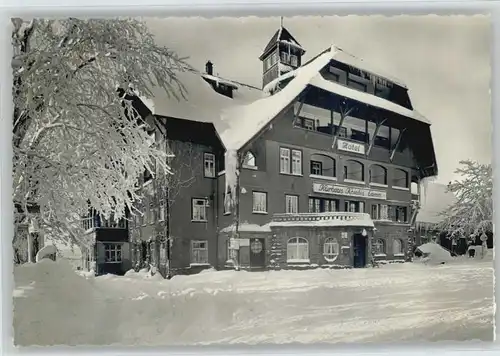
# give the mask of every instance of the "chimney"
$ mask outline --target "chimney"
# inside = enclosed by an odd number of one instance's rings
[[[213,63],[210,61],[209,60],[206,64],[206,73],[209,75],[213,75]]]

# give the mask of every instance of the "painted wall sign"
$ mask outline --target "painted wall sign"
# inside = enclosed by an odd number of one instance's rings
[[[365,154],[365,145],[360,143],[355,143],[350,141],[346,141],[341,139],[337,139],[337,149],[344,151],[361,154]]]
[[[362,188],[347,186],[333,184],[323,183],[313,183],[313,191],[317,193],[348,196],[353,197],[358,197],[370,199],[375,199],[386,200],[387,196],[386,191],[370,189],[371,188]]]

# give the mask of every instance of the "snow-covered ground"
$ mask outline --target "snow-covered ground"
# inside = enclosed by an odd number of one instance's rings
[[[27,265],[15,268],[14,313],[14,331],[16,345],[85,344],[128,344],[143,345],[237,343],[395,342],[425,340],[493,340],[493,265],[491,259],[479,261],[463,258],[458,262],[445,265],[428,265],[416,263],[396,264],[369,269],[262,272],[209,271],[193,276],[177,276],[171,280],[145,279],[143,275],[134,273],[127,277],[107,276],[88,278],[76,274],[67,263],[44,260],[35,265]]]

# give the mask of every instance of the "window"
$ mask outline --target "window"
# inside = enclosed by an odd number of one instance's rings
[[[387,86],[379,85],[381,84],[376,84],[375,91],[375,95],[382,98],[387,99],[389,98],[390,90]]]
[[[401,169],[395,169],[393,173],[393,177],[392,184],[395,187],[408,188],[408,173],[405,171]]]
[[[301,175],[302,173],[302,162],[301,157],[302,159],[302,152],[298,150],[292,150],[292,174],[297,175]]]
[[[290,64],[295,67],[299,66],[298,65],[298,57],[295,55],[290,55]]]
[[[333,178],[336,177],[336,163],[335,159],[329,156],[321,154],[311,154],[310,175],[317,175],[325,177],[329,177]]]
[[[319,198],[315,198],[311,197],[310,199],[309,197],[309,213],[317,213],[330,212],[334,212],[338,210],[338,200]]]
[[[383,185],[387,185],[387,169],[379,165],[377,165],[373,164],[370,168],[369,175],[370,183],[380,184]]]
[[[159,221],[164,221],[165,219],[165,202],[162,198],[160,201],[159,212]]]
[[[407,214],[408,209],[407,207],[399,206],[390,206],[389,209],[389,219],[395,222],[401,223],[405,223],[408,222],[408,212]]]
[[[246,166],[250,167],[254,167],[256,166],[255,157],[253,153],[249,151],[250,152],[247,152],[245,156],[244,163],[243,165]]]
[[[286,205],[285,208],[285,212],[288,214],[297,214],[298,212],[298,196],[294,195],[285,195],[285,201]]]
[[[345,212],[349,212],[364,213],[364,202],[356,201],[345,201],[344,210]]]
[[[373,247],[373,252],[374,256],[385,256],[385,244],[384,240],[380,239],[376,239],[374,242]]]
[[[280,173],[290,174],[290,150],[285,148],[280,148]]]
[[[207,203],[206,199],[192,199],[192,220],[195,221],[207,221]]]
[[[294,126],[314,131],[316,129],[315,127],[315,123],[313,119],[304,118],[302,117],[298,117],[294,122]]]
[[[388,220],[389,218],[388,209],[388,205],[384,204],[373,204],[372,207],[371,214],[371,218],[374,220]]]
[[[208,246],[207,241],[191,241],[191,264],[208,264]]]
[[[360,91],[365,92],[367,91],[367,85],[358,81],[348,77],[347,82],[348,86],[352,88]]]
[[[104,244],[105,258],[105,262],[108,263],[121,263],[122,261],[122,245],[120,244],[106,243]]]
[[[323,255],[326,261],[331,262],[335,261],[338,257],[339,256],[340,246],[337,240],[338,239],[331,238],[327,238],[325,241],[323,251]]]
[[[393,255],[395,256],[399,256],[404,255],[403,244],[402,240],[398,239],[394,239],[393,242]]]
[[[316,175],[322,175],[322,162],[312,161],[311,162],[311,174]]]
[[[344,169],[344,180],[360,181],[364,181],[364,168],[363,164],[357,161],[352,160],[348,160],[345,162]]]
[[[253,192],[253,212],[256,213],[267,213],[267,193],[263,192]]]
[[[215,155],[210,153],[204,153],[204,176],[207,177],[214,178],[215,176]]]
[[[280,148],[280,173],[286,174],[301,175],[302,173],[302,152],[299,150],[292,150],[285,148]],[[291,158],[289,157],[291,152]]]
[[[296,237],[288,240],[287,245],[287,262],[309,262],[309,250],[308,241],[305,239],[300,237]]]

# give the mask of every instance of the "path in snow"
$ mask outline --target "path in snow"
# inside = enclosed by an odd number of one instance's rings
[[[40,266],[15,268],[16,290],[23,290],[14,300],[16,317],[15,330],[17,344],[84,343],[100,344],[107,343],[144,345],[238,343],[386,342],[493,339],[493,263],[473,261],[450,265],[430,266],[415,264],[392,265],[374,269],[261,272],[210,272],[192,276],[178,276],[169,281],[144,280],[136,276],[131,278],[108,276],[87,280],[75,274],[75,281],[69,284],[72,291],[60,284],[48,282],[49,275],[58,275],[61,267],[57,264],[47,262]],[[46,307],[46,303],[59,306],[61,313]],[[51,327],[59,331],[60,335],[50,336]],[[31,323],[29,318],[37,320],[38,324]],[[25,307],[37,304],[37,309]],[[29,277],[25,270],[32,268]],[[70,302],[79,304],[72,308]],[[29,309],[32,317],[25,315]],[[50,274],[43,273],[43,268]]]

